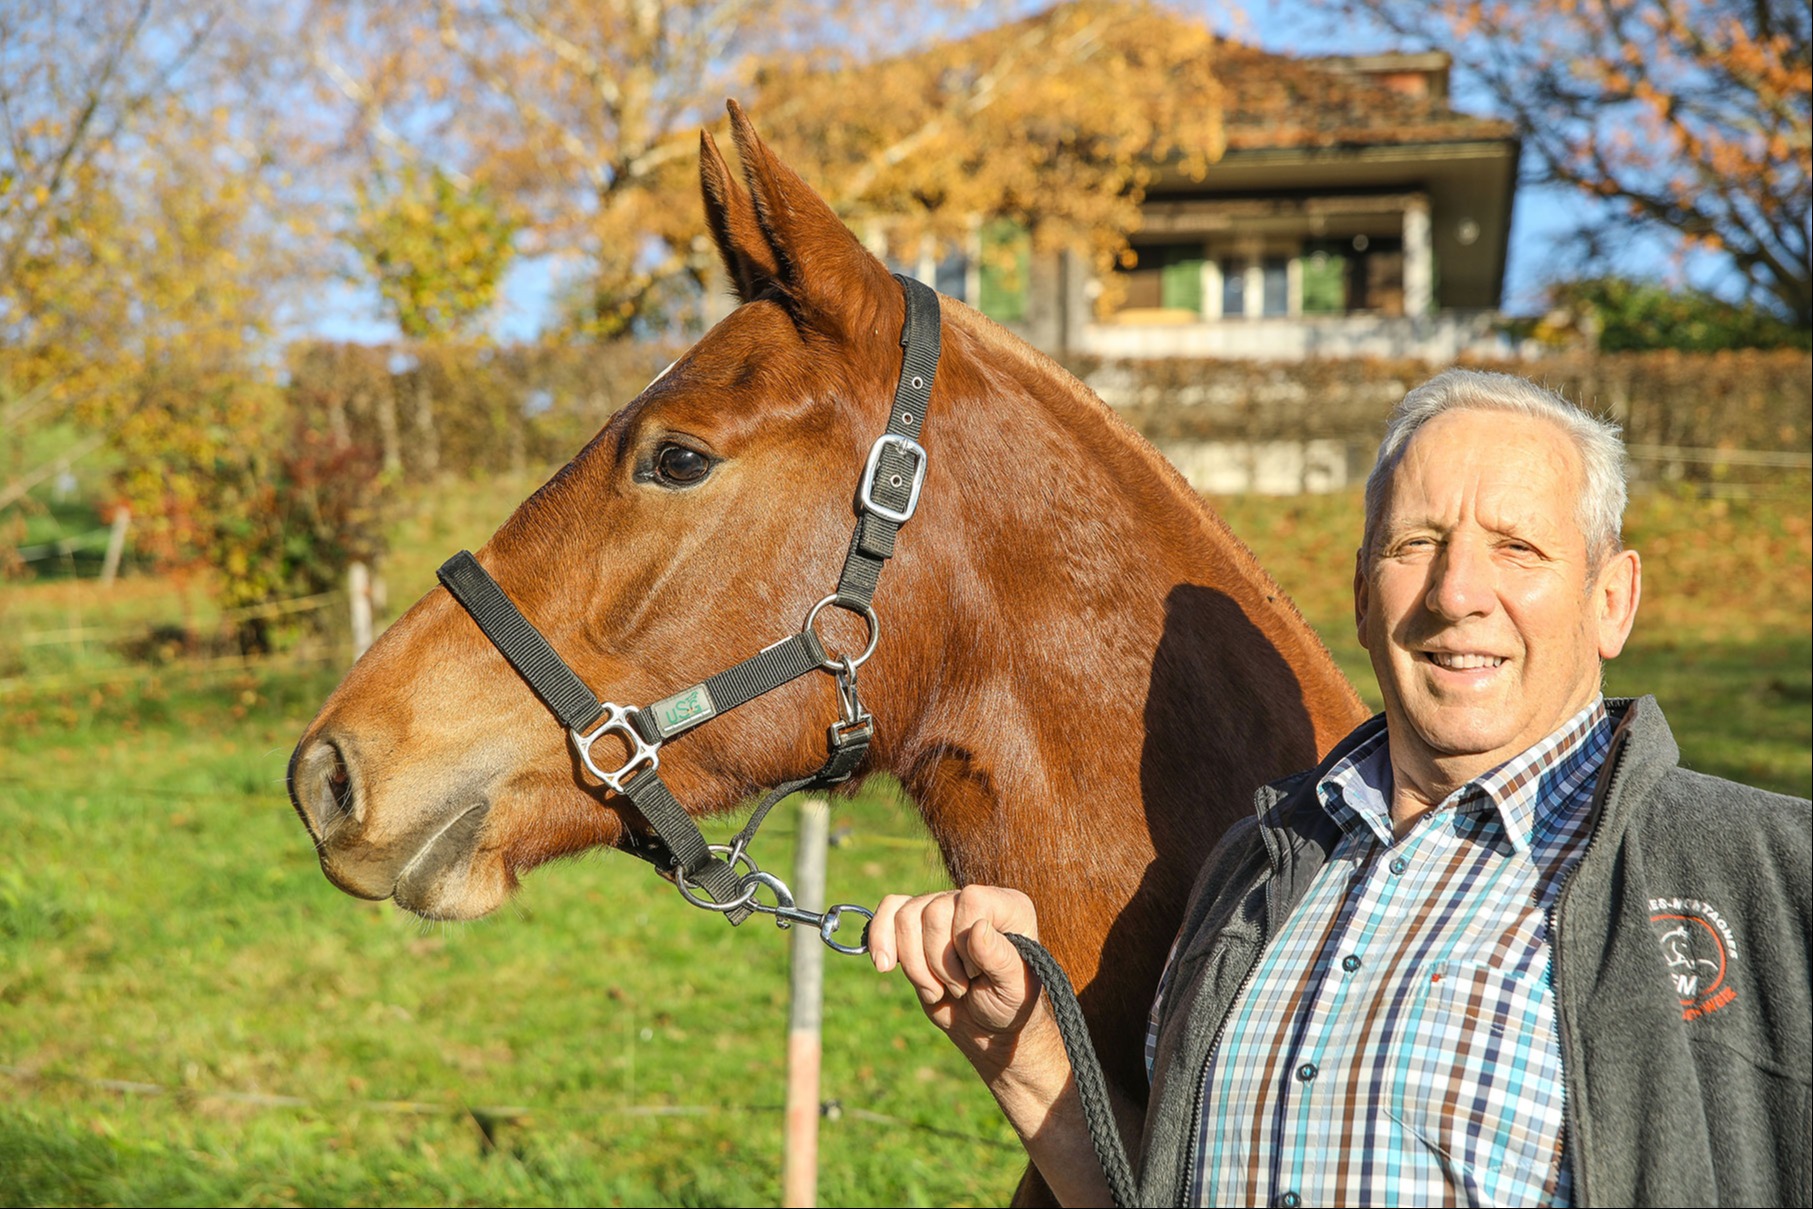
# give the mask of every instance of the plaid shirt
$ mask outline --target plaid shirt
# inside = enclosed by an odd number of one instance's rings
[[[1587,841],[1591,792],[1614,730],[1600,698],[1534,748],[1461,788],[1396,839],[1388,812],[1393,779],[1384,729],[1358,746],[1317,784],[1318,798],[1343,833],[1332,855],[1266,951],[1227,1018],[1206,1069],[1190,1203],[1254,1205],[1568,1204],[1572,1185],[1562,1135],[1565,1090],[1549,973],[1548,910]]]

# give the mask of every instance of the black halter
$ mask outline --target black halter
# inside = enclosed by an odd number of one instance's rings
[[[926,452],[918,442],[940,356],[940,313],[937,293],[916,280],[896,274],[905,294],[902,369],[885,431],[872,446],[856,492],[856,524],[836,590],[812,606],[800,630],[723,672],[642,707],[599,701],[468,551],[460,551],[439,569],[438,578],[568,730],[583,765],[599,781],[634,804],[654,833],[644,837],[626,827],[627,850],[671,876],[689,903],[723,913],[734,925],[756,912],[774,915],[782,927],[796,922],[813,924],[829,946],[849,954],[864,951],[832,940],[843,911],[869,916],[867,909],[844,904],[819,914],[798,910],[786,885],[757,866],[745,849],[771,806],[790,793],[847,781],[866,755],[875,728],[857,693],[857,669],[876,649],[880,624],[871,603],[882,568],[893,552],[896,534],[915,512],[926,470]],[[833,675],[839,691],[840,718],[827,728],[828,760],[812,775],[771,788],[730,845],[711,846],[659,776],[659,749],[667,740],[817,669]],[[860,614],[868,626],[868,642],[860,655],[830,658],[812,626],[826,605]],[[594,757],[593,744],[608,734],[624,741],[629,757],[616,768],[601,767]],[[760,888],[775,894],[773,907],[756,899]]]

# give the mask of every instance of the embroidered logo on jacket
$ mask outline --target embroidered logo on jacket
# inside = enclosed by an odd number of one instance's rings
[[[1680,1001],[1683,1020],[1691,1021],[1723,1008],[1738,998],[1732,982],[1732,972],[1739,959],[1739,949],[1727,920],[1711,905],[1693,898],[1653,898],[1649,900],[1650,920],[1655,929],[1672,988]]]

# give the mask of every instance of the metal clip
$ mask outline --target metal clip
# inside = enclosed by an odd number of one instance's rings
[[[858,727],[870,721],[871,716],[862,706],[859,695],[857,681],[857,664],[846,654],[840,658],[840,668],[833,674],[838,693],[840,714],[840,726],[846,729]]]
[[[814,928],[828,948],[847,955],[861,955],[867,951],[867,928],[856,946],[844,945],[833,939],[846,912],[857,914],[868,920],[873,919],[873,911],[851,904],[834,905],[821,914],[798,907],[789,888],[775,875],[757,869],[743,877],[743,884],[749,891],[748,906],[756,912],[773,916],[778,927],[786,929],[797,923]],[[771,906],[752,897],[758,888],[766,888],[774,894],[776,902]]]

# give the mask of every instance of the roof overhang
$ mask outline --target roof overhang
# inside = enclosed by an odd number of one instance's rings
[[[1336,211],[1344,194],[1358,207],[1365,196],[1401,197],[1422,194],[1429,200],[1441,306],[1470,309],[1497,309],[1502,293],[1520,146],[1515,137],[1407,143],[1229,149],[1200,182],[1172,169],[1162,170],[1147,189],[1148,205],[1156,210],[1182,199],[1289,197],[1307,210]],[[1327,195],[1329,202],[1314,204],[1318,195]]]

